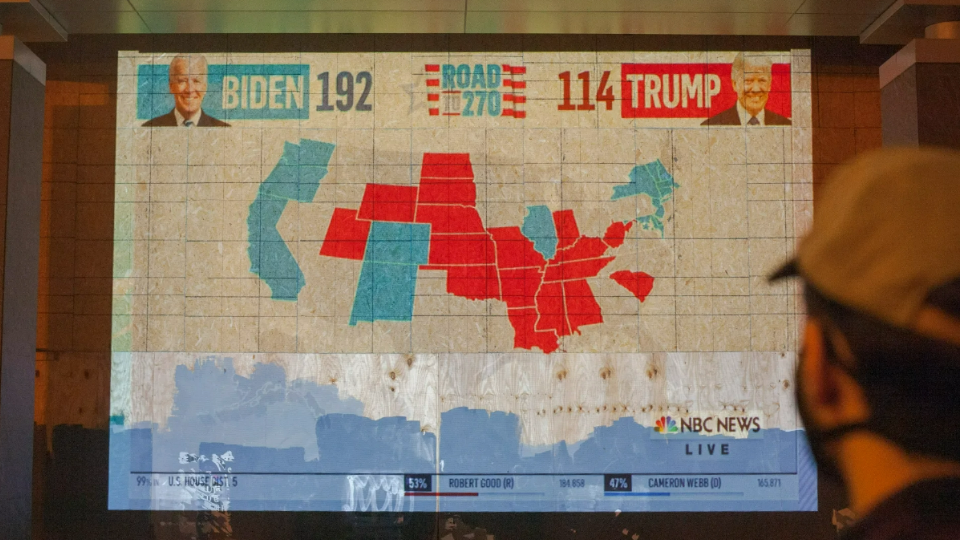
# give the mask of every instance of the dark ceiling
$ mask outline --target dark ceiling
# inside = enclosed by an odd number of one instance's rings
[[[60,40],[71,34],[100,33],[524,33],[828,36],[859,36],[864,43],[904,43],[923,34],[924,25],[943,20],[954,20],[960,0],[751,0],[270,0],[0,0],[0,18],[4,33],[14,33],[26,40]]]

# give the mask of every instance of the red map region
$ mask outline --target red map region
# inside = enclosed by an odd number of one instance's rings
[[[324,242],[321,247],[320,254],[326,256],[358,260],[363,260],[367,239],[371,225],[370,221],[357,219],[358,211],[339,208],[335,208],[327,232]]]
[[[620,247],[633,223],[613,222],[600,239],[581,235],[573,210],[555,211],[553,216],[558,238],[557,250],[553,258],[547,260],[535,250],[533,242],[522,234],[520,227],[485,228],[476,206],[476,188],[469,154],[424,153],[419,186],[400,186],[368,184],[358,210],[335,208],[320,254],[326,256],[362,260],[371,221],[383,221],[431,224],[428,263],[420,269],[445,271],[447,293],[473,300],[500,300],[506,304],[509,320],[515,332],[514,347],[526,349],[540,348],[545,354],[557,351],[561,337],[579,333],[582,327],[604,322],[601,309],[587,281],[596,275],[615,258],[605,255],[609,249]],[[643,300],[652,286],[653,277],[638,273],[649,278],[649,285],[629,276],[617,281]]]
[[[644,301],[652,289],[654,284],[654,278],[643,272],[634,272],[623,270],[611,274],[609,277],[629,291],[642,302]]]

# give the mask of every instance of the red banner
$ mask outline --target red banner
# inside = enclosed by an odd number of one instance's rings
[[[622,64],[621,77],[622,118],[708,118],[734,107],[738,98],[731,81],[731,64],[632,64]],[[792,116],[790,65],[784,62],[772,65],[772,82],[766,109],[788,118]]]

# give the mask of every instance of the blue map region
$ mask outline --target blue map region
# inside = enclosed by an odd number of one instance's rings
[[[427,263],[429,250],[430,224],[421,224],[372,221],[349,323],[352,327],[361,321],[370,322],[378,320],[391,321],[412,321],[418,266]]]
[[[665,212],[664,205],[672,199],[675,189],[681,186],[674,181],[673,177],[667,170],[659,159],[648,164],[635,166],[629,174],[630,183],[614,186],[614,190],[611,200],[616,200],[627,197],[642,195],[649,196],[656,211],[653,215],[639,217],[637,220],[645,230],[657,230],[663,238],[664,232],[664,221]]]
[[[249,245],[248,252],[251,263],[250,271],[258,275],[270,288],[272,299],[294,301],[305,284],[304,275],[287,244],[280,235],[277,227],[288,201],[309,202],[314,199],[321,181],[328,172],[327,166],[335,148],[334,144],[305,139],[301,139],[299,144],[285,142],[283,154],[277,164],[260,186],[257,196],[250,206],[247,220]]]
[[[533,242],[535,250],[541,254],[547,260],[552,259],[556,253],[558,238],[556,229],[552,214],[548,207],[544,205],[528,206],[521,230],[522,234]]]

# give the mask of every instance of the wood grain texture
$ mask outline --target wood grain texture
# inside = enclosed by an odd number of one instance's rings
[[[765,428],[795,429],[797,425],[792,396],[795,355],[786,353],[543,354],[522,353],[414,355],[302,355],[278,353],[204,357],[220,366],[230,361],[239,376],[250,376],[258,363],[276,364],[284,369],[288,384],[299,379],[337,387],[341,400],[350,397],[363,402],[365,416],[376,418],[399,416],[420,422],[422,430],[436,432],[442,412],[459,407],[507,412],[519,417],[523,444],[538,445],[585,440],[597,426],[608,426],[621,417],[633,417],[639,424],[651,426],[662,416],[758,416]],[[162,427],[173,412],[174,374],[179,365],[192,369],[198,357],[186,354],[135,353],[133,360],[133,389],[129,422],[154,422]]]

